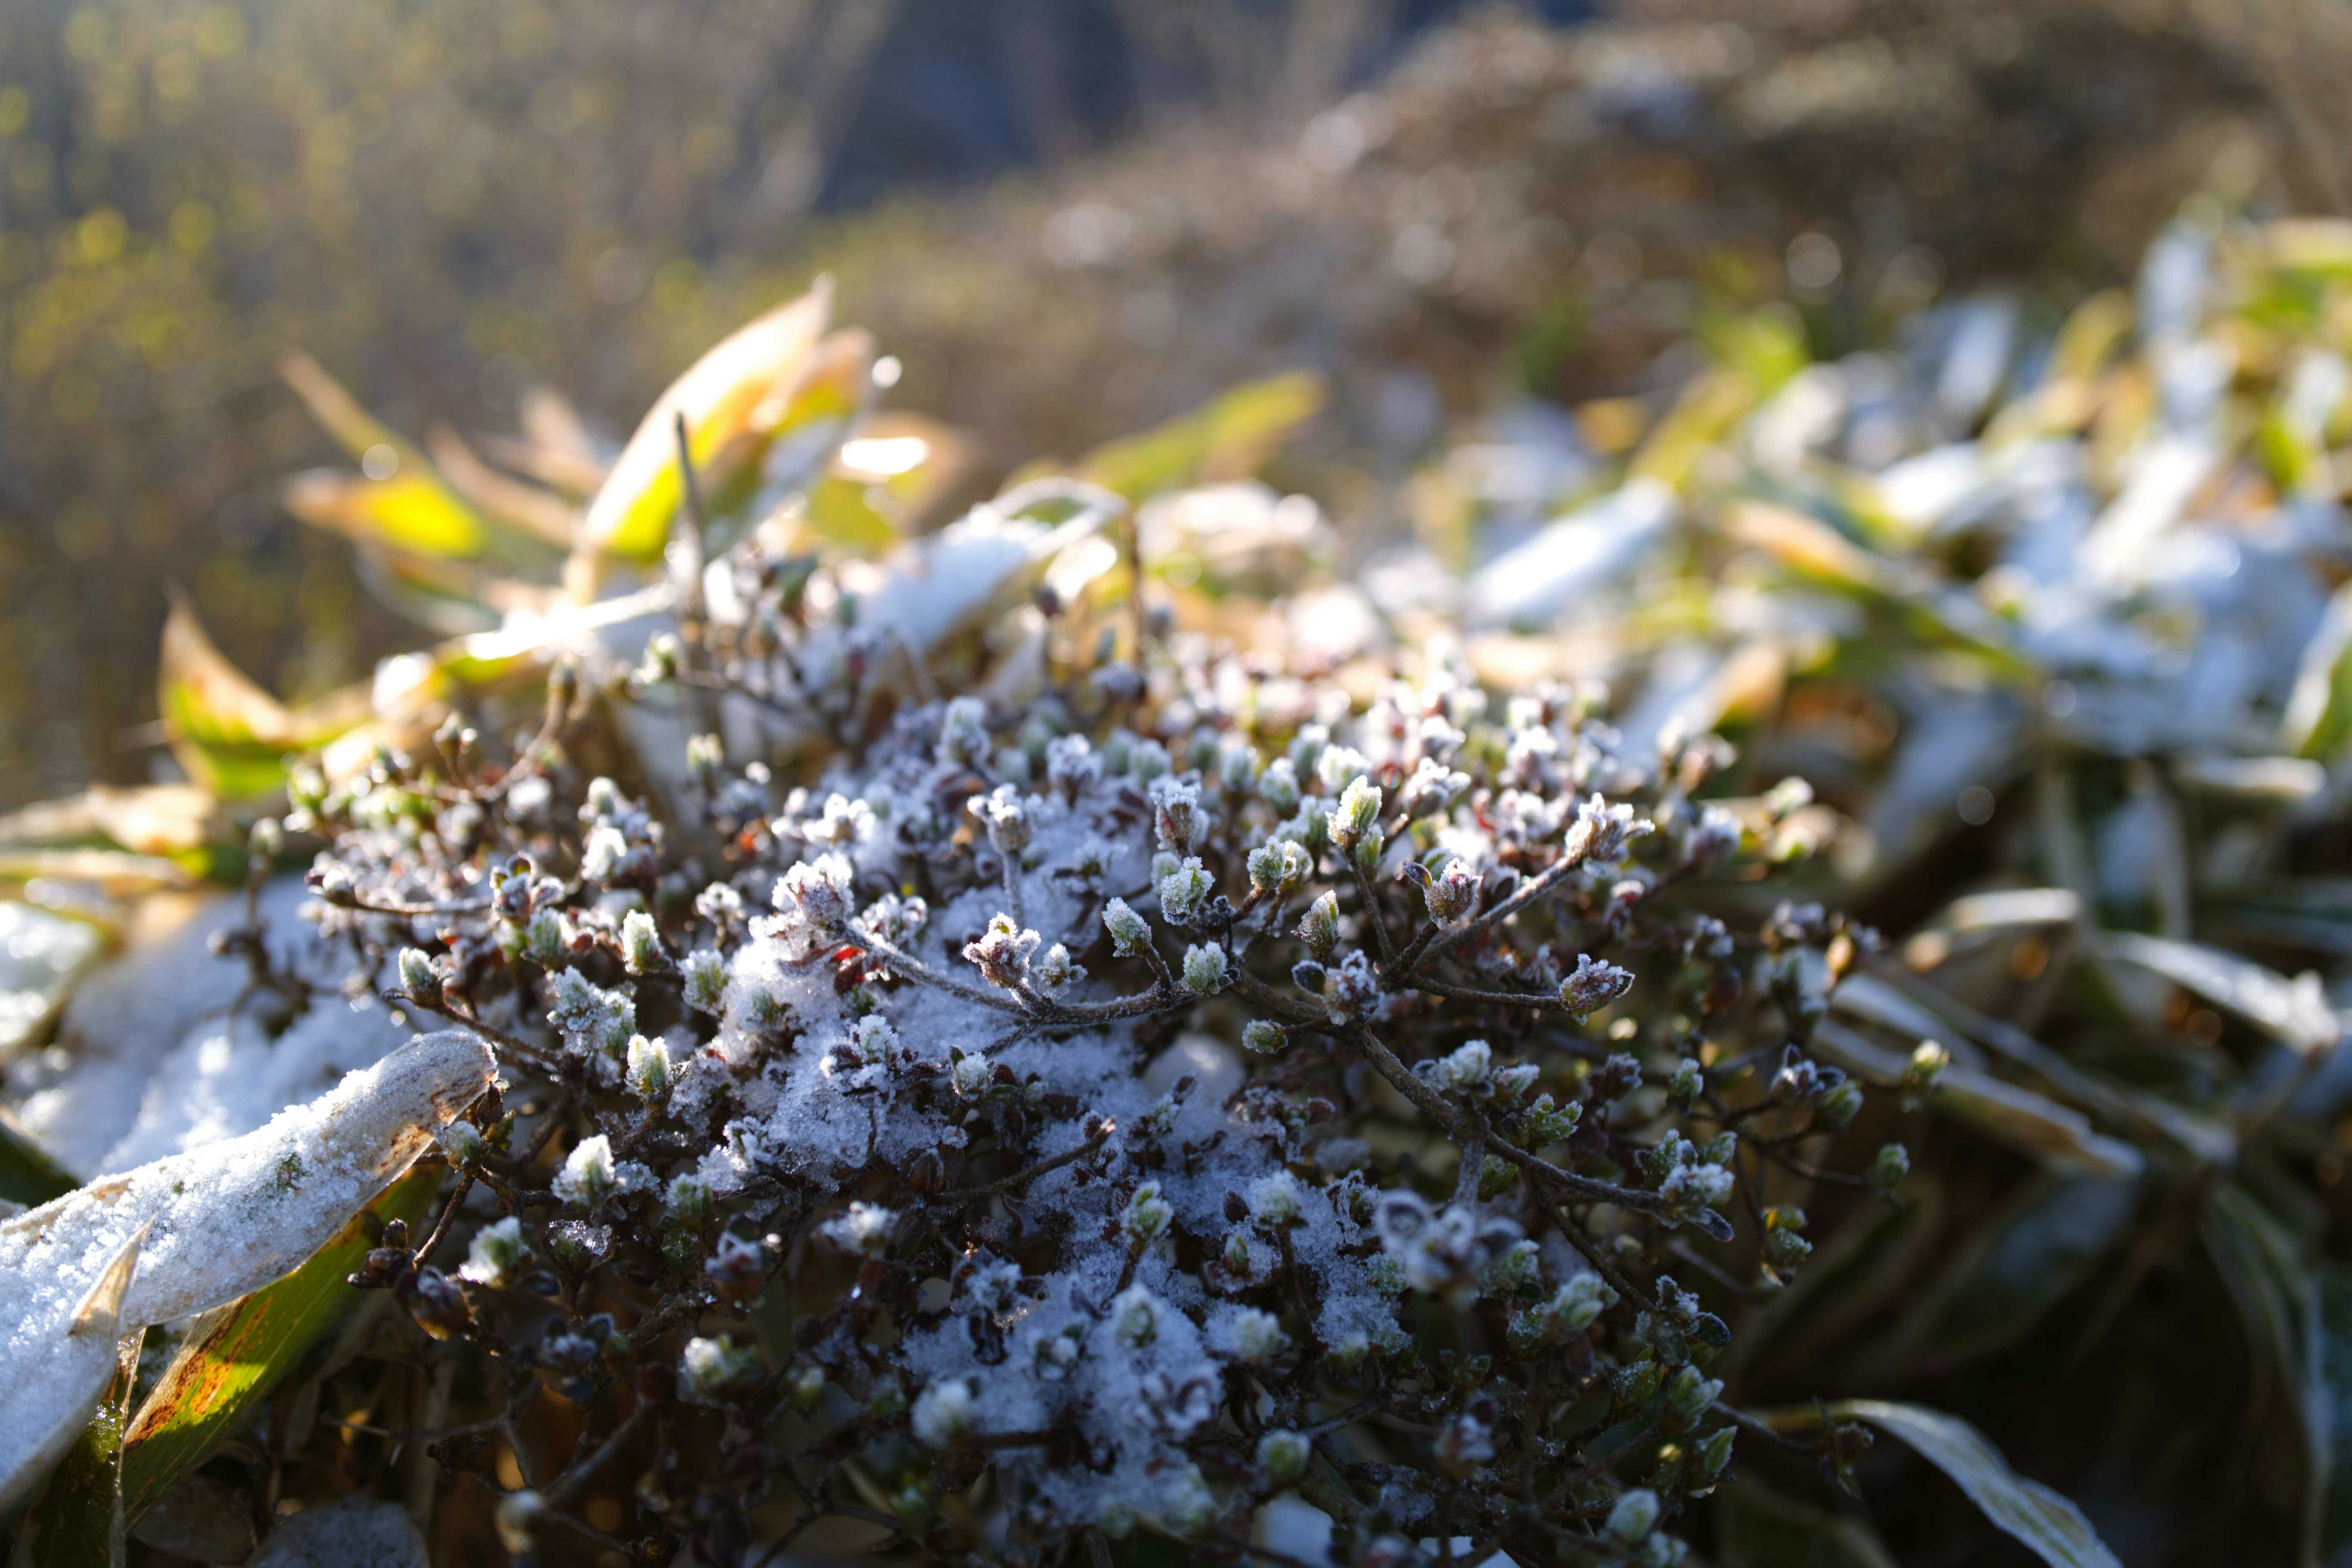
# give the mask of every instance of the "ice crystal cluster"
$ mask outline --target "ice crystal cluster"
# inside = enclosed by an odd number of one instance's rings
[[[1856,1203],[1901,1178],[1903,1150],[1852,1151],[1850,1177],[1815,1169],[1860,1103],[1858,1086],[1804,1050],[1828,990],[1871,936],[1768,891],[1773,862],[1802,856],[1820,826],[1802,789],[1709,799],[1727,750],[1706,736],[1629,749],[1588,689],[1484,689],[1448,647],[1314,676],[1136,617],[1128,641],[1046,637],[1028,684],[917,693],[877,713],[830,681],[867,657],[853,635],[816,659],[827,633],[807,571],[750,555],[732,563],[734,621],[691,624],[622,679],[555,681],[544,725],[509,757],[453,724],[429,759],[385,752],[348,784],[297,778],[295,826],[330,838],[312,877],[330,934],[356,938],[402,1005],[477,1026],[500,1049],[506,1092],[446,1139],[453,1164],[497,1196],[446,1274],[389,1241],[375,1268],[431,1333],[468,1338],[582,1400],[629,1378],[669,1436],[639,1495],[648,1540],[694,1541],[712,1562],[843,1512],[963,1561],[1031,1562],[1144,1532],[1235,1549],[1285,1494],[1329,1518],[1339,1560],[1401,1563],[1445,1541],[1530,1562],[1670,1563],[1684,1556],[1676,1519],[1729,1476],[1740,1426],[1706,1368],[1729,1337],[1707,1300],[1786,1279],[1808,1251],[1803,1214],[1766,1201],[1776,1166]],[[601,700],[680,714],[792,714],[794,726],[720,724],[685,742],[683,764],[595,773],[584,715]],[[500,1514],[511,1540],[529,1541],[546,1508],[517,1492]]]

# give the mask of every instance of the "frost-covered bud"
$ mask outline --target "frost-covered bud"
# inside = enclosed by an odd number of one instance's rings
[[[1174,1207],[1162,1196],[1160,1184],[1149,1181],[1139,1184],[1131,1196],[1122,1219],[1122,1228],[1131,1244],[1147,1246],[1166,1235],[1174,1218]]]
[[[1369,958],[1360,951],[1350,952],[1341,963],[1326,970],[1321,994],[1326,1011],[1334,1023],[1348,1023],[1370,1015],[1380,1005],[1382,994],[1376,973]]]
[[[1632,840],[1654,832],[1654,823],[1635,816],[1630,805],[1612,805],[1597,793],[1579,805],[1565,839],[1565,855],[1571,863],[1596,862],[1606,866],[1621,858]]]
[[[1193,924],[1214,889],[1214,881],[1197,858],[1185,858],[1175,869],[1160,879],[1155,889],[1163,916],[1174,925],[1184,926]]]
[[[626,838],[616,827],[600,823],[584,836],[581,859],[581,873],[584,881],[596,885],[609,884],[620,877],[630,849]]]
[[[1111,1321],[1114,1333],[1120,1342],[1131,1347],[1139,1347],[1152,1342],[1158,1336],[1160,1303],[1147,1288],[1139,1284],[1131,1286],[1114,1298],[1111,1307]]]
[[[1046,776],[1049,786],[1062,794],[1066,799],[1073,800],[1091,787],[1100,777],[1105,763],[1084,735],[1064,735],[1046,743]]]
[[[1311,1441],[1295,1431],[1278,1428],[1266,1431],[1261,1436],[1255,1448],[1255,1464],[1261,1478],[1268,1487],[1276,1489],[1289,1486],[1304,1476],[1311,1452]]]
[[[717,734],[703,733],[688,737],[686,747],[686,763],[689,775],[699,789],[709,795],[715,787],[719,772],[724,762],[724,746]]]
[[[1451,1418],[1433,1441],[1433,1454],[1441,1468],[1456,1475],[1465,1475],[1494,1459],[1496,1452],[1490,1426],[1466,1412]]]
[[[1279,1026],[1264,1019],[1252,1019],[1243,1026],[1241,1042],[1245,1048],[1255,1053],[1268,1055],[1278,1053],[1287,1042],[1287,1037]]]
[[[1609,962],[1596,960],[1580,953],[1575,969],[1560,984],[1558,994],[1564,1007],[1580,1020],[1623,995],[1633,986],[1633,973]]]
[[[985,759],[989,747],[985,704],[980,699],[965,696],[950,700],[942,712],[937,746],[938,755],[942,762],[968,765]]]
[[[523,931],[523,952],[530,960],[543,968],[551,970],[561,967],[564,961],[567,943],[562,920],[552,909],[541,909],[531,914]]]
[[[1635,1489],[1623,1493],[1612,1508],[1602,1530],[1608,1541],[1622,1547],[1631,1547],[1638,1543],[1656,1527],[1661,1512],[1660,1500],[1655,1492],[1647,1489]]]
[[[1255,749],[1235,738],[1220,748],[1216,759],[1216,770],[1219,785],[1224,791],[1237,795],[1252,789],[1259,770],[1259,759]]]
[[[1775,1227],[1767,1230],[1760,1243],[1760,1253],[1763,1262],[1775,1275],[1786,1275],[1791,1272],[1810,1256],[1811,1245],[1794,1229]]]
[[[1687,1110],[1704,1090],[1704,1073],[1699,1064],[1688,1058],[1678,1061],[1667,1086],[1668,1094],[1677,1106]]]
[[[1444,810],[1470,787],[1471,780],[1465,773],[1447,769],[1444,764],[1424,755],[1399,791],[1398,808],[1408,820],[1417,820]]]
[[[859,1201],[851,1203],[845,1211],[818,1226],[819,1234],[829,1243],[845,1253],[877,1258],[885,1255],[898,1217],[897,1212],[879,1205]]]
[[[1128,773],[1137,783],[1148,784],[1152,781],[1170,773],[1172,764],[1168,750],[1156,741],[1146,737],[1133,741],[1129,751]]]
[[[511,1556],[521,1558],[535,1553],[540,1522],[547,1509],[542,1494],[534,1489],[523,1489],[506,1494],[499,1500],[495,1513],[495,1527],[502,1548]]]
[[[1331,745],[1323,749],[1317,756],[1314,769],[1318,781],[1326,791],[1338,792],[1347,783],[1365,773],[1369,764],[1363,755],[1353,748],[1342,745]]]
[[[481,1131],[470,1122],[460,1120],[452,1122],[437,1135],[451,1165],[462,1170],[477,1163],[484,1152],[485,1142]]]
[[[931,1448],[945,1448],[969,1436],[975,1426],[979,1405],[969,1380],[953,1378],[933,1384],[916,1400],[909,1415],[910,1429],[918,1441]]]
[[[675,678],[679,665],[681,643],[674,633],[660,632],[649,638],[636,677],[645,685],[656,685]]]
[[[1532,1291],[1540,1277],[1540,1253],[1536,1242],[1523,1239],[1513,1243],[1495,1255],[1481,1271],[1479,1281],[1481,1293],[1486,1296],[1507,1299]]]
[[[1879,1150],[1866,1178],[1871,1191],[1877,1195],[1885,1196],[1895,1191],[1908,1176],[1910,1170],[1910,1156],[1902,1143],[1888,1143]]]
[[[1115,956],[1130,957],[1150,944],[1150,929],[1143,917],[1139,915],[1122,899],[1114,897],[1106,903],[1101,917],[1104,927],[1112,942]]]
[[[1346,785],[1336,806],[1326,815],[1327,830],[1332,844],[1342,851],[1352,850],[1374,824],[1381,805],[1381,790],[1368,778],[1359,775]]]
[[[709,1220],[712,1210],[712,1195],[709,1184],[689,1172],[672,1178],[666,1190],[665,1206],[672,1220],[685,1227],[697,1230]]]
[[[1033,965],[1032,979],[1036,989],[1047,995],[1055,994],[1086,975],[1085,969],[1074,962],[1065,944],[1055,942]]]
[[[1275,1314],[1254,1308],[1241,1307],[1221,1320],[1218,1326],[1218,1347],[1232,1360],[1245,1364],[1262,1364],[1283,1353],[1290,1342]]]
[[[1300,795],[1299,784],[1295,764],[1287,757],[1276,759],[1260,773],[1255,782],[1255,794],[1278,814],[1286,816],[1297,809]]]
[[[1901,1086],[1905,1095],[1915,1096],[1927,1094],[1936,1089],[1951,1058],[1948,1048],[1935,1041],[1923,1039],[1915,1049],[1903,1073]]]
[[[551,1186],[556,1196],[571,1205],[592,1209],[614,1191],[617,1178],[609,1139],[601,1133],[582,1140],[569,1153]]]
[[[1850,1123],[1862,1108],[1864,1097],[1860,1083],[1851,1079],[1843,1079],[1817,1095],[1813,1106],[1816,1126],[1832,1131],[1843,1129]]]
[[[1152,828],[1160,837],[1160,848],[1171,848],[1181,856],[1192,852],[1209,827],[1209,820],[1200,805],[1200,785],[1189,785],[1179,778],[1155,778],[1152,784]]]
[[[430,955],[417,948],[408,947],[402,950],[398,961],[398,971],[402,990],[409,999],[422,1005],[436,1005],[441,1001],[443,984],[438,968]]]
[[[704,949],[692,952],[683,963],[684,994],[688,1005],[698,1011],[715,1016],[723,1010],[727,972],[724,959],[714,950]]]
[[[950,1069],[950,1082],[956,1093],[966,1100],[977,1099],[985,1094],[992,1079],[993,1066],[985,1056],[973,1051],[955,1058]]]
[[[1484,877],[1467,858],[1457,856],[1422,883],[1423,900],[1430,919],[1442,924],[1450,923],[1470,914],[1476,905],[1483,886]]]
[[[1698,1475],[1710,1479],[1720,1474],[1728,1464],[1736,1438],[1737,1427],[1727,1425],[1699,1441],[1694,1452],[1694,1466]]]
[[[1254,892],[1272,894],[1288,892],[1302,883],[1312,869],[1313,858],[1303,846],[1288,838],[1272,838],[1250,851],[1245,863]]]
[[[992,985],[1010,990],[1028,983],[1034,954],[1043,940],[1034,930],[1017,927],[1010,916],[1001,913],[992,918],[983,935],[962,949],[962,956],[980,969],[983,978]]]
[[[681,1390],[691,1399],[700,1403],[717,1403],[730,1392],[756,1381],[761,1371],[757,1356],[752,1349],[737,1347],[729,1338],[695,1338],[689,1341],[681,1355],[680,1372]]]
[[[1227,1233],[1222,1250],[1222,1259],[1227,1271],[1238,1279],[1246,1279],[1253,1274],[1255,1256],[1251,1237],[1245,1229],[1236,1228]]]
[[[658,1107],[666,1103],[670,1094],[674,1074],[668,1046],[664,1040],[649,1040],[642,1036],[634,1036],[628,1043],[625,1068],[626,1080],[631,1090],[649,1106]]]
[[[1152,1521],[1160,1529],[1179,1541],[1193,1540],[1206,1531],[1215,1521],[1217,1511],[1215,1498],[1197,1465],[1188,1463],[1162,1481],[1160,1493],[1151,1509]]]
[[[1696,1366],[1686,1363],[1676,1371],[1667,1384],[1664,1399],[1664,1413],[1675,1422],[1685,1426],[1694,1423],[1709,1408],[1723,1388],[1721,1381],[1706,1378]]]
[[[501,1288],[520,1275],[533,1257],[518,1217],[508,1215],[477,1231],[470,1244],[467,1258],[458,1271],[460,1279],[490,1288]]]
[[[1033,825],[1020,791],[1010,784],[1001,785],[990,795],[972,796],[967,807],[985,826],[991,844],[1001,855],[1016,858],[1033,840]]]
[[[1555,1105],[1552,1095],[1547,1093],[1538,1097],[1526,1112],[1529,1142],[1536,1148],[1562,1142],[1571,1135],[1580,1120],[1582,1107],[1574,1101],[1563,1106]]]
[[[656,924],[650,916],[643,910],[632,910],[624,917],[620,935],[624,963],[629,973],[640,976],[655,973],[666,966],[667,959]]]
[[[1339,908],[1336,891],[1328,890],[1311,902],[1296,929],[1297,936],[1318,960],[1328,960],[1337,944],[1339,933]]]
[[[1245,1197],[1246,1209],[1254,1222],[1270,1230],[1278,1230],[1300,1223],[1303,1198],[1298,1184],[1287,1171],[1277,1170],[1259,1178],[1251,1184]]]
[[[1215,994],[1225,987],[1228,976],[1226,955],[1222,948],[1214,944],[1198,944],[1188,947],[1182,964],[1182,977],[1185,985],[1193,994],[1205,997]]]
[[[772,901],[782,913],[798,915],[821,933],[835,931],[847,921],[855,909],[852,892],[852,870],[848,861],[840,855],[828,853],[812,861],[800,862],[789,868],[778,883]]]
[[[1420,1064],[1417,1075],[1443,1092],[1452,1092],[1473,1098],[1483,1098],[1488,1089],[1493,1063],[1491,1047],[1486,1040],[1469,1040],[1444,1058]]]
[[[1574,1277],[1560,1287],[1547,1307],[1562,1332],[1581,1332],[1619,1300],[1617,1293],[1595,1272],[1584,1272]]]

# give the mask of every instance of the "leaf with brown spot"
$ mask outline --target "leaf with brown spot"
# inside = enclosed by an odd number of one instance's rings
[[[122,1494],[125,1518],[134,1520],[232,1435],[360,1297],[345,1281],[371,1247],[369,1217],[416,1224],[425,1213],[442,1173],[436,1169],[401,1179],[289,1277],[202,1317],[192,1326],[168,1367],[132,1420],[123,1438]]]

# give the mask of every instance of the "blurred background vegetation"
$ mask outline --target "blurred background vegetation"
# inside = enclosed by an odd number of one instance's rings
[[[151,733],[156,641],[171,591],[184,589],[234,661],[291,698],[346,683],[415,637],[363,593],[347,545],[299,527],[278,500],[283,476],[331,449],[278,375],[279,356],[299,345],[412,437],[443,421],[473,442],[512,428],[530,387],[555,386],[614,437],[699,348],[823,269],[908,372],[895,399],[971,432],[982,482],[1039,451],[1068,453],[1173,413],[1244,377],[1302,364],[1328,373],[1334,397],[1293,479],[1402,527],[1414,467],[1478,412],[1528,394],[1568,402],[1676,374],[1665,350],[1727,307],[1780,293],[1792,240],[1823,258],[1797,300],[1824,350],[1951,283],[1999,273],[2074,291],[2125,276],[2148,235],[2190,195],[2320,212],[2345,207],[2347,14],[2285,0],[1687,4],[1471,5],[1432,0],[19,0],[0,11],[0,805],[169,769]]]

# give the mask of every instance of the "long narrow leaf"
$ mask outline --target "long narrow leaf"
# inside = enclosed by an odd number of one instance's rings
[[[414,1226],[425,1213],[441,1175],[437,1169],[404,1176],[288,1277],[199,1319],[189,1330],[170,1364],[141,1406],[123,1437],[122,1501],[126,1519],[135,1520],[236,1431],[358,1299],[346,1279],[365,1259],[372,1226],[396,1217]]]

